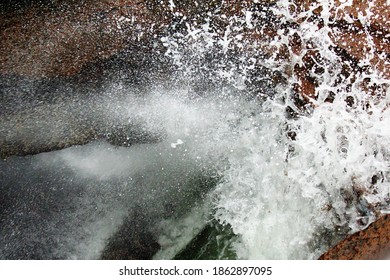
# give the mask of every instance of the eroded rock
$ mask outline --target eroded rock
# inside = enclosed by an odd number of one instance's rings
[[[358,260],[381,259],[390,259],[390,215],[385,215],[367,227],[367,228],[352,235],[342,241],[320,257],[320,260]]]

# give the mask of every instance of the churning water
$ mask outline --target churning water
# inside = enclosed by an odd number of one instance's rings
[[[379,97],[369,95],[357,85],[368,76],[337,82],[339,58],[329,50],[330,40],[325,26],[321,31],[311,22],[304,22],[293,30],[320,52],[325,59],[321,62],[325,72],[319,75],[318,98],[307,105],[299,108],[294,101],[291,86],[295,78],[286,76],[283,84],[273,85],[267,75],[267,69],[281,70],[286,67],[274,57],[251,53],[257,46],[248,46],[248,52],[236,54],[242,44],[250,44],[239,34],[256,26],[255,11],[244,11],[241,17],[233,17],[222,31],[213,26],[213,15],[200,26],[188,21],[185,32],[165,37],[161,40],[178,69],[176,80],[187,81],[172,88],[156,87],[145,94],[135,94],[129,86],[113,83],[95,104],[100,112],[73,104],[75,110],[84,110],[89,119],[110,119],[109,123],[134,124],[145,135],[153,135],[156,141],[140,141],[128,147],[114,146],[104,141],[97,141],[84,145],[32,156],[12,157],[0,163],[1,205],[0,221],[1,225],[0,258],[65,258],[88,259],[99,258],[107,243],[126,218],[138,215],[143,219],[134,223],[134,229],[159,244],[153,258],[315,259],[347,234],[363,228],[376,219],[377,214],[389,212],[390,186],[390,116],[388,87]],[[273,7],[275,13],[287,21],[292,18],[284,0]],[[190,82],[206,79],[209,89],[194,93]],[[384,86],[389,82],[374,70],[368,77]],[[267,45],[278,45],[288,38],[288,32]],[[248,84],[256,73],[258,91]],[[326,101],[331,91],[335,93],[332,103]],[[45,116],[50,109],[49,105],[41,114]],[[290,114],[290,109],[298,113],[297,117]]]

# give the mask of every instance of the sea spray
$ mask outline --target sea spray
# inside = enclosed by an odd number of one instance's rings
[[[2,204],[1,258],[95,259],[99,257],[109,239],[120,226],[121,222],[134,212],[141,211],[145,217],[140,228],[133,231],[149,232],[157,241],[163,230],[158,224],[166,219],[181,220],[191,211],[204,208],[202,200],[219,179],[219,171],[224,164],[225,153],[236,137],[241,115],[247,113],[246,101],[234,95],[214,95],[196,99],[186,96],[186,91],[176,92],[152,92],[142,97],[132,94],[130,89],[125,89],[127,93],[125,100],[115,103],[108,93],[105,105],[107,115],[123,122],[133,123],[134,119],[143,124],[142,130],[163,134],[162,140],[158,143],[133,144],[129,147],[114,146],[104,141],[98,141],[82,146],[75,146],[64,150],[25,157],[12,157],[1,163],[1,190],[7,203]],[[199,230],[207,223],[207,219],[200,219]],[[188,235],[187,242],[194,236],[192,231]]]
[[[388,211],[389,195],[388,174],[389,164],[388,135],[389,131],[382,122],[389,114],[376,108],[377,115],[368,113],[360,108],[351,110],[341,98],[332,104],[324,104],[318,107],[310,117],[302,117],[294,123],[296,136],[295,140],[290,139],[286,127],[288,121],[279,106],[265,102],[262,107],[272,106],[271,113],[265,113],[257,117],[258,125],[244,133],[229,158],[229,166],[217,188],[218,202],[216,203],[218,219],[231,225],[234,231],[242,237],[238,252],[242,258],[289,259],[314,258],[339,238],[350,232],[354,232],[376,219],[376,215],[382,210]],[[321,232],[325,229],[336,232],[334,239],[328,245],[326,236],[320,237],[313,249],[311,240]],[[380,176],[380,182],[373,183],[372,176]]]
[[[120,226],[121,221],[133,211],[142,211],[145,216],[141,231],[151,233],[161,248],[154,258],[172,258],[185,255],[184,248],[214,222],[230,230],[212,231],[210,242],[229,239],[221,249],[221,254],[210,253],[210,258],[271,259],[314,259],[343,237],[365,227],[382,213],[389,212],[389,133],[388,124],[390,120],[388,80],[373,66],[368,72],[369,59],[361,60],[362,71],[353,71],[353,63],[345,64],[329,34],[331,27],[330,11],[334,1],[318,1],[324,6],[319,15],[314,12],[318,4],[299,14],[291,1],[270,1],[266,6],[255,1],[255,8],[243,8],[233,15],[221,13],[223,7],[213,6],[207,16],[191,18],[174,11],[175,5],[170,6],[179,27],[160,39],[175,69],[170,88],[157,86],[146,94],[136,94],[126,86],[108,88],[99,103],[99,114],[89,116],[99,122],[109,120],[110,126],[119,123],[135,124],[141,135],[159,135],[153,143],[128,143],[126,138],[118,137],[113,146],[101,141],[60,151],[24,158],[13,158],[1,163],[1,187],[7,201],[2,207],[1,258],[98,258],[108,240]],[[313,95],[299,95],[296,89],[302,89],[302,81],[294,68],[303,66],[305,55],[312,51],[317,54],[308,75],[316,85]],[[363,84],[379,89],[376,94],[367,94]],[[277,31],[271,36],[266,36],[266,22]],[[291,43],[299,38],[301,51]],[[207,253],[195,253],[189,255],[207,257]]]
[[[164,43],[177,65],[188,79],[207,73],[215,73],[215,81],[227,83],[240,90],[239,94],[261,100],[266,96],[266,101],[258,104],[262,108],[239,121],[239,135],[226,157],[227,163],[215,191],[215,209],[212,216],[223,224],[229,225],[240,238],[234,245],[238,259],[314,259],[348,234],[364,228],[381,214],[389,212],[389,131],[386,124],[389,120],[388,81],[370,62],[373,57],[373,40],[367,34],[370,51],[359,66],[362,70],[355,72],[353,63],[340,54],[332,36],[338,32],[334,25],[332,15],[338,8],[333,1],[318,1],[306,10],[302,10],[292,1],[274,1],[268,8],[273,11],[273,28],[280,28],[270,39],[262,27],[266,14],[260,6],[231,17],[218,14],[207,16],[203,26],[197,21],[185,23],[188,31],[170,38],[163,38]],[[295,89],[303,89],[301,74],[294,73],[298,67],[304,67],[311,55],[313,67],[306,73],[316,86],[314,92],[296,97]],[[265,81],[276,73],[282,77],[278,85],[270,83],[254,83],[253,75]],[[254,27],[253,33],[259,34],[260,40],[247,41],[243,40]],[[367,82],[377,92],[376,96],[367,94]],[[273,85],[272,91],[266,91],[267,85]],[[199,68],[198,61],[206,62]],[[216,22],[225,22],[222,28]],[[253,84],[260,87],[253,91]],[[367,13],[367,21],[371,14]]]

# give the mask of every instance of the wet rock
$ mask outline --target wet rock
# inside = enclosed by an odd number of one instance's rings
[[[120,124],[96,124],[85,112],[91,111],[85,108],[96,106],[83,100],[81,96],[87,96],[86,100],[104,86],[105,82],[111,82],[117,79],[122,83],[142,88],[151,80],[165,82],[171,66],[164,58],[160,37],[166,32],[175,32],[186,27],[183,18],[187,17],[194,21],[202,21],[207,13],[224,13],[233,15],[240,12],[242,8],[250,6],[250,1],[243,1],[239,3],[226,3],[219,1],[197,4],[193,1],[182,1],[173,6],[161,1],[83,1],[63,0],[46,2],[32,1],[19,6],[8,3],[7,13],[0,13],[0,32],[3,39],[0,45],[0,79],[2,84],[1,93],[0,131],[1,157],[41,153],[87,143],[96,139],[104,139],[115,145],[130,145],[135,142],[157,142],[161,136]],[[74,106],[71,103],[80,103],[79,99],[86,104]],[[71,99],[77,100],[68,104]],[[226,20],[220,24],[227,24]]]
[[[308,101],[317,98],[318,79],[323,71],[319,65],[323,65],[331,72],[331,68],[315,49],[310,40],[301,38],[300,32],[301,24],[314,24],[319,28],[317,32],[326,31],[333,43],[330,50],[340,57],[341,65],[344,69],[338,82],[344,82],[348,79],[353,83],[361,73],[369,74],[376,70],[386,79],[390,78],[389,55],[390,10],[386,1],[382,0],[346,3],[337,0],[325,7],[328,2],[298,0],[294,0],[289,7],[290,18],[276,17],[264,25],[260,33],[261,37],[250,36],[252,40],[256,38],[262,51],[270,56],[277,54],[274,60],[279,62],[283,69],[281,73],[298,81],[293,85],[295,91]],[[376,85],[374,90],[366,85],[373,81],[368,80],[361,83],[361,88],[372,94],[379,94],[386,90],[382,85]],[[267,41],[277,43],[267,45]]]
[[[164,138],[164,132],[149,131],[143,127],[141,123],[128,123],[130,124],[119,125],[121,126],[116,125],[112,127],[100,136],[100,138],[107,141],[111,144],[115,146],[121,146],[128,147],[135,144],[148,144],[161,142]]]
[[[72,76],[80,72],[87,64],[100,59],[106,59],[124,50],[131,51],[142,46],[144,55],[165,51],[155,45],[162,46],[160,40],[163,35],[187,31],[187,23],[203,24],[209,15],[224,15],[219,18],[219,28],[215,31],[223,35],[225,28],[229,23],[229,16],[242,16],[243,9],[255,9],[271,5],[274,1],[259,1],[255,4],[251,1],[227,1],[215,0],[206,2],[189,0],[172,2],[151,0],[142,1],[128,0],[124,1],[88,0],[80,1],[66,0],[44,3],[38,2],[19,9],[9,8],[7,13],[0,14],[0,33],[3,39],[0,45],[0,74],[7,75],[13,74],[38,78],[64,76]],[[138,52],[131,57],[137,58],[142,52]]]
[[[160,6],[152,5],[153,1],[79,1],[65,0],[42,6],[33,5],[20,13],[15,12],[0,15],[0,26],[2,41],[0,45],[0,73],[22,75],[34,77],[70,76],[76,74],[89,62],[109,57],[132,44],[145,45],[153,35],[158,35],[164,25],[164,15],[156,10]]]
[[[335,53],[341,57],[349,73],[345,77],[351,76],[352,77],[360,73],[364,72],[368,73],[374,69],[378,70],[386,80],[390,78],[389,55],[390,52],[388,36],[390,31],[390,10],[386,0],[364,1],[352,1],[352,3],[346,3],[339,1],[335,1],[334,5],[327,11],[322,14],[325,9],[323,5],[317,1],[296,0],[297,8],[297,14],[304,12],[309,14],[305,17],[300,17],[299,21],[305,20],[316,23],[320,29],[324,26],[324,17],[329,17],[329,22],[328,26],[330,29],[329,35],[335,46]],[[315,82],[307,83],[308,72],[315,70],[308,60],[304,58],[304,75],[301,70],[297,72],[298,79],[301,81],[301,90],[306,96],[315,97]],[[315,58],[315,54],[309,54],[308,59]],[[302,52],[301,45],[298,52]],[[362,84],[363,88],[367,89],[366,86]]]
[[[79,113],[74,116],[72,109],[60,106],[52,106],[48,105],[38,107],[31,110],[22,111],[15,115],[4,116],[0,118],[0,154],[1,158],[6,158],[13,155],[26,155],[62,149],[74,145],[84,144],[97,137],[97,133],[94,127],[80,121],[77,117],[81,117]]]
[[[354,234],[345,239],[325,253],[318,259],[322,260],[358,260],[381,259],[390,259],[390,215],[384,215],[365,229]]]
[[[159,39],[165,34],[171,34],[175,32],[186,31],[186,22],[202,24],[208,14],[223,14],[226,18],[219,17],[219,30],[222,36],[230,16],[242,16],[242,10],[260,11],[264,18],[255,29],[245,29],[242,35],[248,39],[244,51],[251,52],[251,45],[258,46],[256,50],[271,54],[278,53],[279,59],[290,63],[294,55],[302,56],[303,65],[296,65],[291,69],[284,69],[286,75],[295,75],[299,82],[294,88],[304,96],[312,98],[316,95],[316,79],[310,73],[319,71],[313,68],[313,61],[318,61],[318,53],[308,51],[297,34],[293,34],[288,46],[281,44],[278,49],[268,43],[278,37],[278,32],[285,30],[292,29],[304,21],[316,23],[320,29],[325,26],[322,18],[323,4],[314,1],[298,0],[293,1],[296,5],[291,7],[291,13],[296,16],[295,22],[284,23],[271,9],[276,1],[238,1],[234,2],[217,0],[205,3],[193,1],[176,1],[173,6],[169,2],[152,0],[142,1],[81,1],[63,0],[44,5],[32,5],[26,8],[0,15],[1,33],[3,39],[0,45],[0,73],[23,75],[35,77],[72,76],[81,71],[88,63],[111,57],[121,51],[134,49],[144,46],[142,50],[135,52],[129,56],[136,58],[141,54],[150,54],[164,51],[155,47],[161,43]],[[376,0],[371,4],[354,1],[351,5],[336,1],[325,16],[329,16],[331,30],[330,35],[340,55],[344,52],[343,60],[354,60],[356,65],[371,54],[367,67],[378,69],[387,78],[390,74],[388,64],[389,43],[387,36],[390,29],[389,15],[390,11],[385,0]],[[363,22],[359,10],[364,17],[367,10],[373,14]],[[348,72],[362,71],[361,66]]]
[[[343,1],[338,0],[333,3],[329,10],[329,16],[336,20],[341,21],[339,20],[360,21],[364,17],[369,16],[369,21],[371,28],[380,29],[390,32],[390,23],[389,16],[390,10],[387,1],[385,0],[360,1],[354,0],[349,2]],[[323,11],[323,7],[321,1],[297,0],[292,1],[297,5],[296,7],[298,12],[307,11],[314,7],[312,10],[315,15],[319,15]]]
[[[104,250],[101,255],[101,259],[110,260],[139,260],[152,259],[153,255],[160,249],[160,246],[153,236],[148,230],[148,223],[145,217],[141,211],[136,210],[128,216],[120,227],[113,236],[110,237]]]
[[[55,101],[33,106],[33,108],[23,109],[16,112],[6,114],[0,117],[0,158],[4,159],[11,156],[15,155],[19,156],[30,155],[62,149],[76,145],[82,145],[97,140],[104,140],[116,146],[130,146],[134,144],[149,143],[159,143],[164,137],[164,131],[155,128],[151,128],[141,119],[132,119],[119,115],[115,117],[112,112],[117,110],[115,106],[115,102],[120,103],[119,99],[111,98],[112,103],[106,102],[105,97],[87,98],[73,96],[71,99],[63,98]]]

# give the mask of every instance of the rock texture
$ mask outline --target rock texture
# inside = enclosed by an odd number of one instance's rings
[[[42,6],[34,5],[20,13],[16,12],[0,15],[0,35],[2,39],[0,46],[0,74],[15,74],[38,78],[58,76],[70,76],[76,74],[89,62],[109,57],[133,43],[144,44],[148,41],[152,35],[158,34],[164,24],[163,15],[157,11],[153,5],[153,1],[93,1],[87,0],[81,1],[65,0]]]
[[[390,215],[385,215],[370,225],[365,229],[350,236],[331,249],[320,257],[320,260],[360,260],[383,259],[390,259]]]
[[[349,76],[364,72],[368,73],[374,70],[378,70],[385,79],[390,79],[390,43],[389,39],[390,29],[390,6],[386,0],[361,1],[354,0],[351,4],[344,1],[335,1],[334,6],[330,7],[324,6],[317,1],[295,0],[296,6],[297,23],[307,21],[316,23],[320,29],[325,27],[325,19],[327,22],[327,27],[330,27],[329,35],[335,45],[335,52],[341,56],[343,60]],[[317,54],[313,52],[307,54],[304,58],[304,66],[300,68],[296,72],[297,76],[301,83],[300,90],[305,96],[316,97],[315,85],[315,79],[310,76],[310,71],[315,70],[311,64],[314,59],[318,60]],[[304,46],[298,45],[300,40],[296,40],[298,44],[295,48],[297,54],[301,52]]]
[[[63,102],[59,104],[46,104],[5,116],[0,118],[0,158],[5,159],[14,155],[22,156],[63,149],[75,145],[82,145],[95,140],[104,140],[116,146],[130,146],[134,144],[147,143],[156,143],[162,140],[163,133],[147,130],[142,122],[132,121],[122,118],[114,118],[109,115],[110,109],[97,100],[87,100],[87,102],[79,99],[77,102]]]
[[[179,21],[184,18],[201,21],[211,11],[216,11],[227,16],[242,15],[243,9],[251,10],[274,5],[274,1],[258,1],[257,5],[250,1],[214,1],[197,4],[193,1],[177,1],[173,6],[167,1],[148,0],[144,1],[127,0],[123,1],[111,1],[105,0],[93,1],[87,0],[81,1],[63,0],[42,6],[34,5],[22,11],[0,15],[0,32],[2,39],[0,46],[0,74],[14,74],[35,77],[71,76],[79,72],[87,63],[110,57],[122,50],[134,46],[145,46],[144,52],[150,51],[153,41],[168,32],[182,28]],[[291,6],[291,13],[296,17],[286,25],[276,23],[271,9],[267,10],[269,22],[262,21],[261,29],[248,29],[244,35],[252,41],[258,41],[262,51],[266,52],[268,41],[277,38],[279,30],[291,29],[305,21],[317,23],[319,28],[324,28],[323,17],[327,17],[328,25],[332,29],[330,35],[340,54],[358,64],[362,64],[369,68],[379,70],[386,78],[390,78],[389,52],[390,8],[385,0],[365,1],[353,1],[352,5],[336,0],[334,7],[324,7],[316,1],[294,0],[295,6]],[[294,66],[294,73],[300,82],[297,88],[304,96],[315,97],[315,83],[310,75],[313,68],[313,59],[318,58],[316,52],[311,51],[307,52],[308,46],[302,45],[302,40],[296,34],[291,37],[289,46],[283,44],[276,51],[280,53],[280,59],[290,61],[296,56],[302,56],[304,64]],[[273,46],[268,51],[272,53],[276,50]],[[361,66],[350,71],[361,71]],[[227,24],[221,21],[221,27]]]

